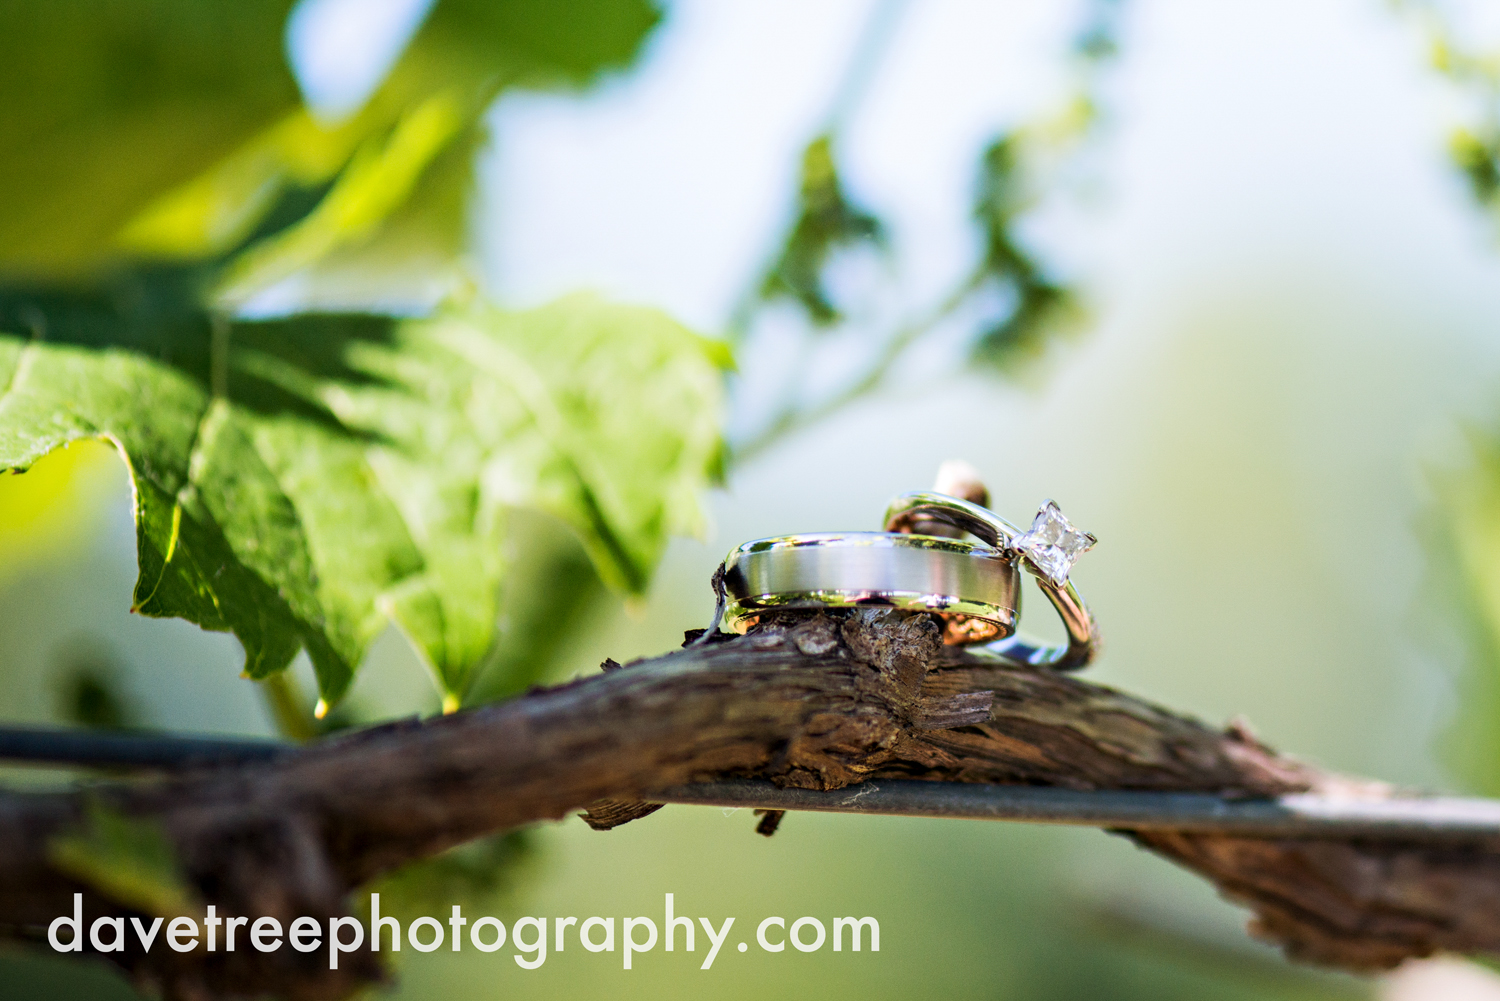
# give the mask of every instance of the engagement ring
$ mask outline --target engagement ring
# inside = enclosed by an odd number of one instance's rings
[[[1047,500],[1037,513],[1030,529],[1024,532],[981,505],[935,492],[917,492],[899,496],[886,510],[885,527],[888,532],[909,531],[913,523],[926,519],[941,522],[970,534],[1001,551],[1028,570],[1060,616],[1068,635],[1067,644],[1051,645],[1009,634],[988,644],[985,649],[1010,661],[1063,671],[1085,667],[1097,653],[1097,628],[1087,607],[1068,577],[1076,560],[1097,542],[1093,535],[1075,529],[1054,502]]]

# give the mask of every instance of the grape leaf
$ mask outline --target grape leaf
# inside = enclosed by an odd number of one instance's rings
[[[577,295],[529,312],[507,313],[478,302],[452,306],[425,320],[317,313],[266,322],[219,322],[182,304],[161,276],[95,297],[37,291],[0,296],[0,337],[0,466],[22,470],[48,451],[82,437],[113,442],[131,466],[140,568],[133,607],[146,615],[183,617],[208,629],[233,631],[246,649],[245,673],[260,678],[283,669],[302,647],[311,657],[326,704],[344,695],[370,642],[393,619],[422,652],[449,704],[455,704],[494,639],[500,546],[508,508],[535,508],[572,526],[605,582],[628,593],[643,590],[671,532],[693,531],[699,525],[698,493],[718,467],[722,350],[656,312]]]
[[[521,509],[514,513],[505,553],[496,640],[477,670],[464,702],[477,705],[510,697],[543,680],[579,653],[580,641],[586,634],[608,592],[575,533],[555,517]]]

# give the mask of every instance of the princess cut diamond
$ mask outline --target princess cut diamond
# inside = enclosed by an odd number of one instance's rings
[[[1037,514],[1030,529],[1015,539],[1013,549],[1024,556],[1030,564],[1057,587],[1065,586],[1070,571],[1077,559],[1098,541],[1094,536],[1074,528],[1055,503],[1048,499]]]

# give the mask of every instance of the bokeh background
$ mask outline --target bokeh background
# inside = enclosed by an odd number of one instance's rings
[[[941,460],[963,457],[984,474],[999,512],[1022,521],[1048,496],[1102,540],[1076,571],[1108,644],[1091,676],[1216,722],[1243,715],[1267,742],[1329,767],[1431,789],[1495,791],[1484,569],[1491,430],[1500,416],[1500,262],[1494,220],[1450,155],[1452,131],[1474,121],[1473,95],[1433,64],[1425,12],[1366,0],[1287,2],[1133,0],[1112,15],[1118,55],[1086,64],[1070,51],[1091,7],[1039,2],[672,2],[633,65],[578,93],[507,93],[490,109],[472,225],[475,271],[497,302],[524,307],[581,287],[656,306],[710,336],[744,326],[729,427],[733,441],[756,440],[794,368],[812,373],[811,397],[847,378],[879,334],[941,300],[982,250],[970,210],[978,157],[995,135],[1051,116],[1084,86],[1098,117],[1051,171],[1017,232],[1079,296],[1078,317],[1032,358],[1003,370],[971,361],[966,348],[987,301],[953,310],[881,386],[820,420],[756,444],[712,496],[706,536],[673,541],[647,598],[627,606],[586,581],[588,615],[569,621],[551,678],[669,649],[712,612],[707,578],[723,552],[749,538],[788,532],[873,528],[889,496],[929,485]],[[500,915],[659,915],[667,891],[683,913],[736,917],[737,932],[767,915],[876,915],[882,927],[879,954],[721,952],[711,972],[660,948],[621,971],[619,954],[568,952],[526,972],[501,954],[402,954],[390,998],[609,997],[1438,998],[1500,996],[1487,969],[1447,960],[1373,981],[1297,968],[1243,934],[1244,914],[1194,879],[1102,832],[974,823],[790,814],[772,839],[756,837],[749,814],[676,806],[604,835],[572,819],[517,840],[479,908]],[[277,727],[230,637],[127,613],[136,556],[125,467],[106,446],[77,445],[0,484],[0,702],[7,722],[83,723],[270,735]],[[777,301],[744,320],[744,304],[792,223],[803,148],[833,117],[844,192],[884,222],[887,251],[853,251],[828,278],[847,319],[820,339],[793,305]],[[426,12],[412,0],[303,0],[288,29],[288,54],[309,103],[333,116],[359,106]],[[349,700],[361,720],[437,710],[438,693],[394,629],[379,640]],[[132,996],[113,975],[23,953],[0,953],[0,996]],[[11,769],[7,781],[38,784],[48,776]],[[275,314],[280,291],[244,308]],[[1485,26],[1457,19],[1478,44]]]

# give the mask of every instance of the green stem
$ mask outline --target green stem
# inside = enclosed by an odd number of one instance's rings
[[[907,6],[907,0],[874,0],[831,104],[826,127],[823,131],[831,134],[837,131],[852,117],[868,91],[870,85],[895,36],[895,31]]]
[[[210,316],[210,390],[213,397],[220,399],[228,399],[228,360],[230,341],[230,319],[221,312],[215,310]]]
[[[863,100],[895,36],[895,31],[909,0],[874,0],[830,103],[825,125],[818,134],[835,135],[852,116]],[[741,295],[731,311],[725,332],[729,344],[737,346],[743,343],[752,322],[761,305],[761,291],[776,255],[772,254],[756,272],[750,284]],[[785,240],[784,235],[777,245],[778,249]]]
[[[805,408],[792,404],[786,405],[765,426],[746,441],[730,449],[735,462],[748,461],[792,434],[816,423],[881,387],[904,352],[954,312],[978,286],[985,275],[980,271],[966,280],[926,316],[902,325],[886,342],[882,349],[860,377],[843,389],[815,405]]]
[[[261,680],[260,686],[261,691],[277,729],[283,737],[298,742],[308,742],[318,735],[315,723],[297,683],[287,669]]]

